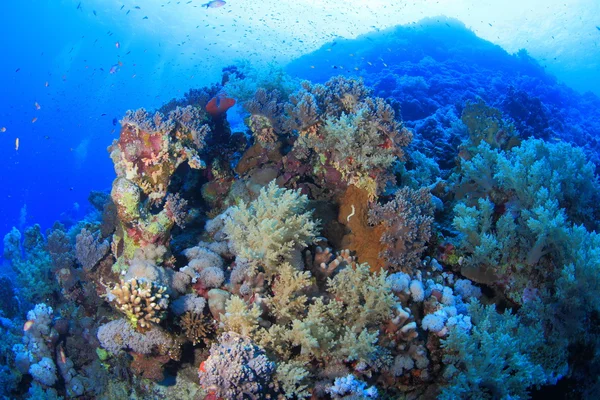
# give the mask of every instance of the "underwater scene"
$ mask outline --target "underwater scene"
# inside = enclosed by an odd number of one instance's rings
[[[0,16],[2,30],[0,74],[0,239],[0,399],[167,399],[171,400],[348,399],[600,399],[600,21],[598,0],[557,1],[427,0],[409,2],[376,0],[25,0],[4,2]]]

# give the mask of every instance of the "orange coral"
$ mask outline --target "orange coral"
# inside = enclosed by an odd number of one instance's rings
[[[384,267],[385,262],[379,255],[386,247],[379,241],[385,229],[383,226],[370,227],[368,223],[369,201],[369,194],[367,190],[357,188],[356,186],[350,185],[344,194],[340,198],[338,221],[351,231],[342,238],[342,247],[355,252],[358,259],[361,263],[368,263],[371,267],[371,271],[377,271]]]

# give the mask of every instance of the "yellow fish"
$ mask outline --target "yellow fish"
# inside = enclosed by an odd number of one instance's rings
[[[29,320],[25,322],[23,329],[25,331],[27,331],[33,326],[34,322],[33,320]]]
[[[15,150],[18,151],[19,147],[19,138],[16,138],[15,143]]]

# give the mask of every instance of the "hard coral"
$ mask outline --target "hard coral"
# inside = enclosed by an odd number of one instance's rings
[[[151,328],[151,323],[159,323],[164,316],[167,308],[169,295],[165,293],[166,287],[154,284],[145,280],[131,279],[127,281],[122,281],[111,290],[111,293],[118,309],[125,314],[134,328],[141,332],[144,332]]]
[[[212,326],[209,321],[200,314],[192,312],[186,312],[181,318],[180,322],[183,332],[188,340],[194,345],[205,339],[212,330]]]
[[[222,398],[235,400],[252,399],[267,399],[272,375],[275,369],[275,364],[267,359],[263,349],[255,344],[247,338],[231,332],[226,332],[220,336],[219,342],[211,347],[209,358],[201,364],[199,372],[200,382],[204,389]]]

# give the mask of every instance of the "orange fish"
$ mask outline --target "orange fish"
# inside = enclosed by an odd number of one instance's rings
[[[37,117],[33,117],[31,123],[35,123],[36,122],[38,118]]]
[[[32,326],[34,323],[34,321],[33,320],[29,320],[25,322],[23,329],[24,331],[28,331]]]
[[[0,132],[6,132],[7,128],[6,130],[6,127],[2,127],[1,129],[0,127]]]
[[[59,347],[59,352],[60,360],[62,364],[66,364],[67,359],[63,348],[61,347],[63,346]]]
[[[214,117],[220,116],[226,112],[230,108],[234,106],[236,102],[234,99],[227,97],[225,93],[219,93],[210,100],[206,106],[206,111]]]
[[[35,102],[34,105],[36,109],[36,110],[40,110],[41,108],[39,104],[37,103],[39,102]]]

